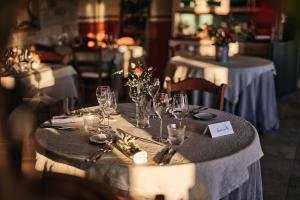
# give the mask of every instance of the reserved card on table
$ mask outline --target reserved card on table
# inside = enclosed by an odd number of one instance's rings
[[[208,125],[208,128],[213,139],[214,138],[222,136],[229,135],[234,133],[233,130],[232,126],[230,122],[231,121],[224,121],[226,122],[217,123]]]

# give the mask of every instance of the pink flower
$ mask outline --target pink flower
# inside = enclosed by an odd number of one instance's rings
[[[133,74],[139,77],[140,76],[141,76],[144,71],[144,68],[140,67],[136,67],[133,71]]]

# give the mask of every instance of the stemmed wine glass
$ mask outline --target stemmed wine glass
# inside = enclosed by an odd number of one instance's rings
[[[133,101],[135,102],[136,107],[136,111],[137,111],[138,110],[139,102],[141,99],[140,91],[139,91],[137,87],[130,87],[129,92],[129,96],[132,100]],[[138,117],[138,113],[136,112],[136,117],[137,119]],[[136,126],[137,128],[138,126],[138,121],[136,120],[137,121]]]
[[[157,97],[159,98],[154,99],[153,105],[154,107],[154,109],[160,120],[160,131],[159,138],[153,138],[161,142],[165,142],[162,135],[163,125],[163,119],[165,115],[168,111],[170,107],[169,102],[169,98],[167,94],[166,93],[162,93]]]
[[[179,94],[175,94],[173,98],[172,106],[170,110],[171,112],[174,116],[179,122],[179,126],[182,127],[182,120],[186,118],[188,116],[189,110],[188,98],[186,94],[181,93]]]
[[[158,93],[160,88],[160,82],[158,78],[154,78],[153,83],[148,85],[147,88],[148,92],[152,99],[153,101],[154,99]]]
[[[110,90],[110,87],[108,86],[98,86],[96,90],[96,94],[97,100],[99,104],[99,109],[100,107],[98,115],[100,121],[103,121],[104,120],[103,105],[105,104],[106,100],[107,94]],[[98,127],[106,129],[108,128],[110,128],[103,124],[99,124],[101,125]]]
[[[115,111],[117,108],[117,103],[115,95],[116,94],[112,91],[108,91],[105,96],[106,96],[106,98],[105,102],[102,106],[102,108],[103,114],[107,116],[108,126],[108,130],[107,128],[106,132],[108,135],[114,132],[110,129],[109,123],[110,115],[115,112]]]

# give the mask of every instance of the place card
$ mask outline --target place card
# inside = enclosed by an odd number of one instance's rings
[[[226,122],[217,123],[208,125],[208,128],[210,132],[212,138],[214,138],[222,136],[229,135],[234,133],[233,130],[232,126],[230,122],[231,121],[224,121]]]

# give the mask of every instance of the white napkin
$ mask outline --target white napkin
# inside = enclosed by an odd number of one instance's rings
[[[54,116],[51,121],[52,121],[53,124],[59,124],[74,123],[83,121],[83,118],[82,117],[72,116],[66,116],[63,115],[59,116]],[[48,120],[45,124],[49,124]]]

